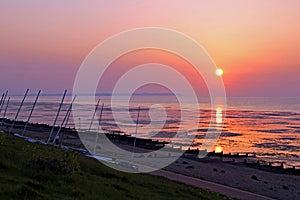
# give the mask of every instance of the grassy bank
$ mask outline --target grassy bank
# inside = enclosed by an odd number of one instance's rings
[[[59,150],[53,147],[30,143],[23,140],[0,132],[0,199],[198,199],[231,199],[216,193],[175,182],[159,177],[142,174],[129,174],[116,171],[109,168],[92,159],[85,157],[78,153]]]

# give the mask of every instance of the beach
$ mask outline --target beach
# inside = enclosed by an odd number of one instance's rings
[[[189,159],[181,158],[176,162],[165,168],[165,170],[181,174],[225,185],[265,196],[271,197],[275,199],[283,199],[285,200],[300,199],[300,176],[284,174],[269,172],[244,166],[240,164],[236,164],[220,162],[216,161],[206,162],[199,162]]]
[[[277,171],[275,172],[271,172],[253,167],[254,166],[248,166],[242,162],[224,162],[221,158],[199,159],[183,155],[182,157],[164,169],[164,170],[178,174],[180,174],[211,182],[216,183],[256,194],[262,195],[266,197],[270,197],[276,199],[285,199],[283,200],[300,199],[300,175],[284,174]],[[29,124],[26,136],[34,139],[46,141],[50,129],[51,131],[51,126],[33,124]],[[69,129],[64,129],[64,134],[65,142],[70,145],[76,147],[82,147],[81,142],[75,132]],[[25,125],[21,122],[17,122],[13,132],[16,133],[22,133],[22,127]],[[122,148],[130,151],[130,145],[122,144],[118,144]],[[9,123],[2,127],[7,131],[9,130]],[[137,151],[142,150],[137,147]],[[223,194],[227,195],[229,194],[225,193]],[[233,197],[237,197],[235,194]],[[219,192],[223,191],[216,191]]]
[[[135,135],[139,138],[150,138],[167,142],[171,140],[187,149],[191,145],[193,149],[201,148],[211,122],[212,127],[222,124],[218,122],[224,122],[221,135],[215,145],[222,148],[224,153],[253,152],[262,160],[279,164],[283,163],[288,167],[294,166],[300,169],[299,133],[300,129],[299,122],[300,118],[299,107],[300,98],[294,98],[275,99],[265,98],[253,98],[249,100],[246,98],[228,98],[228,106],[226,110],[217,112],[209,109],[209,100],[205,98],[200,99],[200,122],[197,126],[197,110],[195,106],[188,104],[184,105],[188,115],[186,119],[181,123],[176,102],[171,101],[169,96],[138,96],[134,103],[138,106],[129,107],[132,119],[136,120],[139,105],[141,109],[138,130],[135,134],[136,125],[124,115],[129,111],[123,97],[118,97],[119,104],[113,109],[125,119],[120,121],[114,119],[110,103],[109,98],[105,96],[98,96],[104,104],[104,108],[101,123],[101,129],[109,131],[121,131],[125,134]],[[31,123],[48,124],[52,126],[59,106],[60,96],[42,96],[37,104],[30,121]],[[74,120],[80,118],[80,122],[77,125],[76,129],[89,129],[91,117],[87,117],[85,111],[78,116],[73,116],[73,111],[67,123],[63,126],[75,129]],[[13,120],[21,101],[22,96],[18,96],[13,98],[8,108],[6,117]],[[33,104],[34,97],[30,97],[25,101],[18,119],[20,121],[26,121]],[[156,108],[149,110],[152,103],[165,105],[169,115],[164,119],[155,116],[151,119],[148,113],[162,113],[163,108]],[[177,133],[179,126],[188,131],[189,135],[195,137],[193,144],[185,144],[184,138]],[[70,97],[66,97],[67,99],[63,105],[56,126],[60,126],[70,103]],[[80,110],[95,110],[95,102],[84,102],[84,104],[80,104]],[[100,114],[100,107],[95,116],[93,131],[98,131],[99,127],[96,126],[96,122],[99,118]],[[45,126],[41,130],[50,133],[51,128]],[[66,142],[71,143],[75,142],[70,135]],[[33,133],[37,138],[43,138],[44,135]],[[165,119],[165,125],[161,126]],[[151,120],[154,122],[149,126]],[[177,134],[180,137],[173,137]],[[30,132],[30,126],[27,131]]]
[[[267,200],[271,199],[300,200],[300,46],[300,0],[278,1],[271,0],[231,1],[145,1],[24,1],[0,0],[0,21],[1,27],[0,44],[0,199],[105,199],[163,200],[167,199],[208,200]]]

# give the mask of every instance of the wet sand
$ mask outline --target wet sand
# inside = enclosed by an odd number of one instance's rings
[[[151,173],[152,175],[161,176],[171,180],[182,182],[186,184],[195,186],[201,188],[206,189],[223,194],[227,196],[245,200],[270,200],[273,198],[271,198],[257,194],[227,186],[220,184],[207,181],[201,179],[183,175],[181,174],[175,173],[168,171],[164,170],[160,170]]]
[[[247,167],[243,164],[239,163],[226,163],[219,160],[199,161],[187,158],[179,158],[176,162],[165,168],[165,170],[213,182],[261,195],[271,197],[277,199],[288,199],[286,200],[300,199],[300,176],[269,172],[253,168],[254,167]],[[38,125],[30,124],[25,134],[25,136],[44,141],[46,141],[49,135],[51,127],[47,125]],[[62,131],[66,134],[64,134],[64,145],[81,146],[83,145],[77,135],[69,129],[67,129]],[[16,123],[13,133],[21,134],[24,126],[22,123]],[[9,125],[1,127],[6,131],[9,131]],[[55,128],[54,135],[59,128]],[[127,145],[122,144],[125,150]]]
[[[226,163],[218,161],[202,162],[195,161],[190,159],[181,158],[174,163],[166,168],[166,170],[185,175],[225,185],[258,194],[265,196],[271,197],[276,199],[293,200],[300,199],[300,176],[276,173],[269,172],[249,167],[244,166],[240,164]]]

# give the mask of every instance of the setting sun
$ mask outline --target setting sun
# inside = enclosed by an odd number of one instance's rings
[[[222,76],[224,72],[221,68],[218,68],[216,71],[216,75],[218,76]]]

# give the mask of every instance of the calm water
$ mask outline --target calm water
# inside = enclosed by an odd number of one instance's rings
[[[177,137],[175,135],[181,123],[188,134],[195,136],[193,147],[200,148],[210,122],[216,127],[220,123],[225,122],[221,136],[215,146],[222,146],[224,153],[233,152],[256,152],[258,156],[268,161],[282,161],[289,165],[300,167],[300,98],[228,98],[226,114],[222,109],[215,110],[211,110],[209,99],[200,99],[200,119],[197,115],[197,110],[194,105],[187,103],[180,108],[177,101],[173,97],[165,96],[135,96],[130,103],[130,112],[131,118],[126,118],[125,112],[127,108],[124,103],[124,98],[120,97],[117,102],[114,112],[121,116],[121,119],[115,121],[110,108],[110,102],[108,97],[100,97],[105,104],[103,114],[102,123],[102,128],[108,130],[120,130],[119,126],[127,133],[135,134],[135,124],[132,122],[136,120],[139,105],[141,109],[139,124],[138,137],[153,138],[165,141],[171,140],[174,136],[177,142],[184,144],[184,136]],[[30,122],[44,123],[52,125],[58,108],[61,97],[57,96],[43,96],[39,100]],[[6,117],[13,119],[20,103],[21,97],[13,97],[8,109]],[[28,97],[19,116],[18,120],[26,120],[33,103],[34,97]],[[56,124],[60,124],[65,114],[71,97],[67,97],[59,120]],[[85,102],[80,105],[83,111],[87,109],[92,110],[96,107],[92,102]],[[86,128],[91,124],[89,120],[80,122],[80,128]],[[186,112],[189,117],[183,121],[180,117],[180,109]],[[73,127],[74,125],[73,120],[70,120],[68,126]],[[151,113],[148,109],[154,104]],[[160,132],[155,134],[158,127]],[[160,103],[163,107],[156,105]],[[85,116],[78,116],[83,119]],[[161,122],[166,119],[165,123]]]

